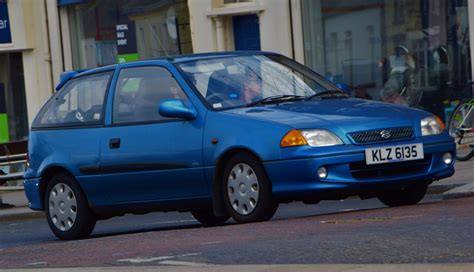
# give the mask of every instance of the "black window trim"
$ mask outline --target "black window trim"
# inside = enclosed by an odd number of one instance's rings
[[[190,98],[189,100],[189,95],[185,92],[183,87],[175,77],[175,76],[165,65],[159,64],[150,64],[146,63],[148,64],[143,65],[127,67],[120,67],[117,71],[117,79],[115,85],[113,89],[114,93],[112,98],[111,123],[104,126],[109,127],[135,126],[146,125],[160,124],[167,123],[180,122],[184,122],[189,121],[183,118],[171,118],[164,120],[141,121],[137,121],[118,123],[114,123],[114,102],[117,89],[118,79],[122,70],[149,67],[156,67],[161,68],[167,71],[176,82],[188,99],[189,103],[193,104],[192,103]]]
[[[94,73],[89,73],[82,75],[80,75],[68,81],[60,90],[53,94],[47,102],[43,106],[35,118],[32,124],[31,129],[32,131],[49,130],[78,129],[85,128],[92,128],[103,127],[105,122],[105,115],[106,111],[107,99],[110,89],[112,80],[117,69],[115,67],[112,69],[98,72]],[[106,74],[110,74],[104,95],[104,98],[102,104],[102,112],[100,121],[92,123],[91,122],[77,123],[72,124],[70,123],[55,124],[53,125],[37,126],[39,116],[43,117],[46,106],[50,104],[50,101],[54,99],[59,96],[62,91],[73,82],[86,77],[96,76],[102,74]]]

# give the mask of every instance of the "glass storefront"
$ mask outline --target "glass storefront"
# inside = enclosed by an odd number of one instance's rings
[[[471,96],[471,67],[467,0],[346,0],[342,1],[324,0],[302,0],[302,12],[305,61],[306,65],[337,83],[346,83],[350,88],[354,97],[382,101],[420,108],[433,112],[443,119],[447,119],[454,106],[460,99]]]
[[[189,23],[189,13],[186,0],[137,0],[133,1],[123,0],[92,0],[82,4],[69,6],[68,10],[71,32],[71,39],[74,69],[97,67],[116,63],[189,53],[192,53],[191,37]]]
[[[7,53],[5,54],[0,54],[0,143],[26,139],[28,135],[28,121],[26,101],[22,55],[21,53]]]

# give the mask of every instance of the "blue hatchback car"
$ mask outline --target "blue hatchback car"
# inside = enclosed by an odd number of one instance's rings
[[[416,204],[421,200],[431,182],[454,175],[455,144],[437,117],[425,111],[384,103],[350,98],[321,76],[306,67],[278,54],[261,52],[225,52],[174,57],[128,63],[62,74],[58,90],[40,111],[33,123],[29,140],[29,167],[25,175],[25,190],[31,209],[45,211],[48,224],[59,239],[75,239],[87,237],[93,231],[96,221],[127,213],[139,214],[154,211],[172,211],[191,212],[196,219],[208,226],[222,224],[231,217],[240,223],[268,220],[274,215],[279,203],[302,201],[309,204],[330,199],[341,199],[355,195],[365,198],[377,197],[388,206]]]

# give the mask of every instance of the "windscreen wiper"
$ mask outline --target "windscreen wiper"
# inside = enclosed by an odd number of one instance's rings
[[[346,98],[350,97],[346,94],[338,90],[328,90],[320,92],[319,92],[310,96],[306,97],[305,100],[310,100],[317,97],[322,98]]]
[[[276,95],[274,96],[270,96],[262,99],[256,100],[258,101],[251,102],[245,105],[247,107],[251,107],[260,104],[268,104],[282,102],[298,100],[302,100],[306,98],[305,96],[297,95]]]

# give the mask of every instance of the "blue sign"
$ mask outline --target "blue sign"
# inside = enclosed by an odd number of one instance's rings
[[[12,43],[11,38],[10,23],[8,13],[8,9],[7,5],[6,0],[0,0],[0,44],[5,43]]]

